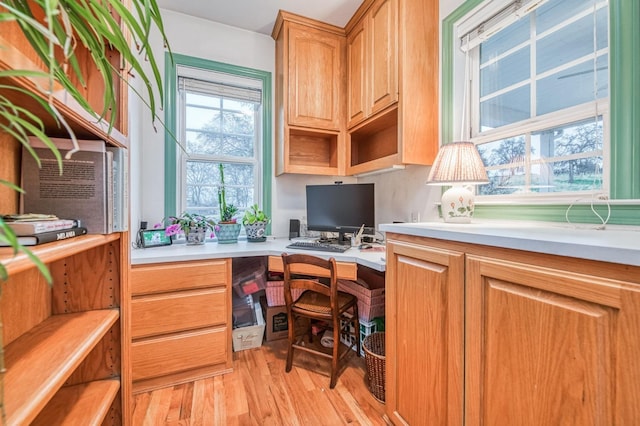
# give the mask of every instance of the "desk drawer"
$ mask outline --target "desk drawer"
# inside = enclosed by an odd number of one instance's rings
[[[225,286],[230,282],[231,266],[230,259],[218,259],[220,260],[181,262],[146,265],[134,265],[131,270],[131,295],[151,294],[185,289],[189,289],[218,286]]]
[[[229,344],[228,339],[228,331],[226,327],[216,328],[189,332],[134,342],[131,349],[132,369],[133,381],[163,376],[178,372],[206,366],[225,363],[227,358]]]
[[[357,280],[357,267],[356,263],[344,262],[336,262],[338,278],[344,279]],[[283,272],[283,267],[282,258],[279,256],[269,256],[269,271],[278,272]],[[302,274],[318,275],[318,269],[311,266],[305,266],[299,267],[295,264],[292,268],[293,273]]]
[[[229,323],[230,315],[227,309],[227,300],[228,294],[225,287],[220,287],[211,289],[183,291],[138,297],[133,299],[131,304],[132,320],[132,337],[136,338],[218,325],[225,325]]]

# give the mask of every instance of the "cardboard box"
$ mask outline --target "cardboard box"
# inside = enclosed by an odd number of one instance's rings
[[[254,325],[233,329],[232,334],[233,352],[259,347],[261,346],[265,330],[265,324],[260,303],[255,303],[254,306],[255,312],[256,324]]]
[[[265,339],[267,342],[280,339],[284,339],[288,337],[288,322],[286,306],[282,305],[280,306],[268,306],[267,301],[265,297],[261,297],[260,300],[261,307],[264,315],[265,329]]]

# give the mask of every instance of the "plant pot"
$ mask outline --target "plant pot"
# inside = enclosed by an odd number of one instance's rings
[[[197,227],[193,227],[186,231],[185,230],[186,245],[201,245],[205,243],[206,235],[206,228]]]
[[[247,242],[262,242],[266,241],[266,227],[269,222],[263,221],[259,221],[261,222],[257,222],[250,224],[245,224],[245,230],[247,237]]]
[[[241,229],[241,224],[237,223],[218,223],[215,227],[215,234],[219,244],[226,244],[237,243],[239,234]]]

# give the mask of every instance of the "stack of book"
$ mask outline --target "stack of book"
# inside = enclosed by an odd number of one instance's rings
[[[70,219],[61,219],[56,216],[49,215],[29,214],[20,214],[16,215],[8,215],[1,217],[4,222],[15,234],[19,243],[24,246],[31,246],[45,243],[58,241],[83,235],[87,233],[87,229],[81,225],[80,220]],[[0,238],[0,246],[8,246],[9,243]]]

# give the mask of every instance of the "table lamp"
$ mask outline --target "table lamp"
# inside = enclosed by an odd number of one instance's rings
[[[470,185],[484,184],[489,182],[483,162],[475,145],[471,142],[453,142],[441,146],[428,177],[427,184],[446,186],[451,185],[452,187],[443,193],[441,201],[441,210],[444,221],[452,223],[470,223],[474,208],[474,193],[466,187]]]

